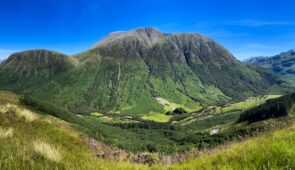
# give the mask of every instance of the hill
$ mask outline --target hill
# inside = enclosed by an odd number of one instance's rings
[[[244,61],[246,62],[244,63],[252,64],[256,65],[261,66],[272,71],[281,75],[287,79],[294,81],[295,81],[295,49],[293,49],[286,52],[283,52],[277,55],[270,57],[254,57]]]
[[[250,96],[267,93],[273,86],[280,87],[285,82],[280,78],[266,70],[244,64],[235,59],[224,47],[212,40],[199,34],[189,33],[166,34],[152,28],[139,28],[129,31],[112,33],[104,38],[100,42],[90,49],[74,56],[68,56],[54,52],[42,50],[28,51],[14,54],[0,66],[0,88],[30,95],[37,99],[46,101],[78,114],[89,114],[94,112],[130,114],[136,115],[157,114],[173,110],[179,106],[189,112],[199,110],[210,105],[220,105],[230,101],[245,99]]]

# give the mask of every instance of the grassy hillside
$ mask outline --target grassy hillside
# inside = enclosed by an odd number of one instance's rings
[[[80,136],[86,135],[81,132],[76,130],[69,123],[48,115],[42,115],[25,107],[19,103],[19,98],[20,97],[8,92],[0,92],[0,169],[6,169],[10,170],[21,169],[98,169],[113,169],[117,168],[122,169],[139,169],[146,168],[145,166],[120,162],[112,162],[99,158],[93,156],[90,150]]]
[[[154,164],[149,166],[121,161],[111,161],[93,156],[89,147],[82,138],[85,134],[85,129],[51,116],[37,111],[27,107],[20,103],[20,96],[13,93],[0,91],[0,169],[85,169],[152,169],[156,170],[161,169],[285,169],[291,169],[295,168],[294,156],[295,126],[293,121],[294,109],[289,110],[288,117],[269,119],[263,121],[252,123],[251,128],[257,127],[269,129],[267,133],[242,141],[239,140],[242,134],[241,131],[234,141],[225,145],[219,145],[216,149],[199,152],[198,156],[177,164],[167,165],[157,163],[157,156]],[[264,103],[260,106],[267,105],[274,102],[263,102],[263,99],[277,96],[271,96],[263,98],[255,98],[248,100],[249,108],[255,108],[252,101],[259,101]],[[232,107],[231,109],[227,108],[229,112],[235,110],[241,104],[237,103],[227,107]],[[287,98],[281,98],[273,101],[282,101]],[[284,128],[280,130],[274,131],[277,127]],[[208,109],[206,114],[213,114]],[[217,115],[223,115],[220,113],[213,113]],[[93,116],[101,116],[98,113]],[[145,130],[140,131],[145,133]]]
[[[233,169],[231,170],[240,169],[250,170],[255,169],[295,169],[294,153],[295,149],[295,125],[291,125],[293,126],[274,132],[270,132],[264,135],[258,137],[254,139],[250,139],[243,142],[239,142],[235,144],[230,144],[214,150],[202,153],[198,158],[192,159],[184,162],[180,164],[167,166],[163,167],[157,167],[154,169],[202,169],[206,170],[217,169]]]

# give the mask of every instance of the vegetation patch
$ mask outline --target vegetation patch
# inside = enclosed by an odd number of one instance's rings
[[[38,119],[38,116],[29,110],[25,109],[16,109],[16,114],[17,116],[25,118],[26,121],[30,122],[34,121]]]
[[[91,116],[99,116],[97,117],[103,116],[103,114],[98,112],[95,112],[91,113]]]
[[[13,136],[13,128],[7,128],[7,129],[0,127],[0,139],[11,137]]]
[[[172,116],[170,115],[168,115],[161,113],[149,112],[151,113],[146,114],[142,117],[145,121],[146,120],[157,122],[169,122],[169,120],[170,120]]]
[[[261,136],[253,139],[249,139],[245,141],[231,144],[232,145],[227,145],[213,151],[206,152],[200,155],[196,158],[185,161],[183,163],[171,165],[157,165],[153,167],[156,169],[161,169],[165,170],[174,169],[191,169],[192,167],[195,169],[211,170],[212,169],[294,169],[295,167],[294,155],[295,145],[294,143],[295,139],[295,127],[293,124],[290,128],[286,128],[273,133],[268,133]]]
[[[190,107],[192,108],[189,108],[181,104],[173,103],[172,103],[165,99],[160,97],[158,97],[155,99],[159,102],[158,103],[164,106],[164,110],[167,112],[174,112],[172,111],[182,108],[180,109],[185,108],[182,110],[192,111],[199,110],[203,107],[201,106],[196,103],[194,104],[195,105]]]
[[[239,122],[246,122],[251,123],[264,120],[266,119],[273,118],[281,117],[286,116],[290,113],[292,108],[293,109],[295,101],[295,94],[290,94],[292,95],[287,95],[277,99],[273,99],[266,101],[266,103],[255,108],[251,109],[247,111],[242,114],[241,115],[238,121]]]
[[[182,115],[186,113],[187,113],[187,111],[181,108],[176,108],[175,110],[166,112],[166,115]]]
[[[4,91],[0,90],[0,98],[2,102],[17,103],[19,102],[20,96],[15,94],[15,93],[8,91]]]
[[[36,152],[41,155],[47,159],[51,160],[55,162],[57,162],[61,161],[62,157],[60,152],[59,149],[56,148],[50,144],[45,142],[39,141],[34,141],[33,143],[33,147],[35,151]]]

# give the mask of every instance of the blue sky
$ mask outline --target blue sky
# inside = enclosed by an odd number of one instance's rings
[[[175,0],[127,0],[123,1],[109,0],[11,0],[0,2],[0,59],[4,59],[10,54],[17,51],[40,48],[58,51],[68,54],[73,54],[78,53],[89,48],[110,32],[114,31],[127,30],[139,27],[155,27],[159,29],[163,32],[171,33],[176,32],[197,32],[205,35],[217,41],[226,47],[239,59],[262,55],[274,55],[282,51],[286,51],[295,47],[295,1],[291,0]]]

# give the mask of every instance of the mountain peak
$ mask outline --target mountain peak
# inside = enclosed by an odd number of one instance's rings
[[[37,49],[33,50],[28,50],[26,51],[13,53],[8,59],[8,61],[15,60],[19,60],[19,61],[23,60],[25,61],[29,60],[36,61],[45,62],[47,63],[49,59],[54,60],[63,60],[68,57],[67,56],[63,54],[53,51],[51,51],[43,49]]]
[[[115,42],[119,42],[128,39],[137,40],[145,42],[149,45],[151,45],[158,42],[160,40],[165,37],[163,33],[161,33],[158,29],[150,27],[140,27],[135,29],[127,31],[120,31],[112,32],[102,39],[95,45],[92,47],[94,48],[105,45],[108,45]]]
[[[72,58],[66,55],[57,52],[41,49],[38,49],[34,50],[29,50],[12,54],[9,58],[2,63],[1,62],[0,68],[6,70],[12,70],[11,73],[13,73],[27,77],[35,75],[41,75],[47,77],[52,76],[52,75],[62,71],[66,70],[71,67],[74,66],[74,58]],[[42,70],[44,71],[39,71]]]
[[[140,28],[136,28],[132,31],[140,32],[138,33],[153,34],[162,34],[160,30],[156,28],[152,27],[138,27]]]

